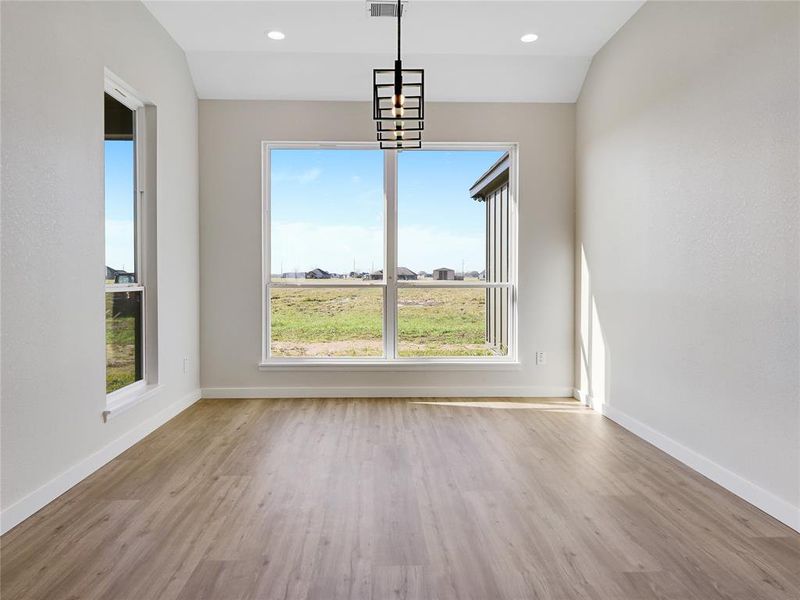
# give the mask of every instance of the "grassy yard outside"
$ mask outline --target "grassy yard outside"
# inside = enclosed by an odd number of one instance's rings
[[[443,288],[400,288],[398,292],[398,354],[403,357],[424,356],[489,356],[493,354],[485,343],[486,329],[485,313],[486,303],[486,291],[480,288],[447,289]]]
[[[380,288],[272,288],[271,293],[271,354],[279,357],[302,356],[376,357],[383,355],[382,326],[383,294]],[[485,344],[485,290],[480,288],[400,288],[398,292],[398,352],[400,356],[490,356],[494,353]]]
[[[374,288],[357,289],[353,288],[273,288],[271,292],[271,353],[276,356],[381,356],[383,352],[382,335],[382,290]]]
[[[271,355],[281,357],[380,357],[383,353],[383,291],[379,288],[273,288],[271,294]],[[485,343],[486,290],[479,288],[423,288],[402,288],[398,290],[398,355],[405,357],[492,356],[493,352]],[[110,393],[136,381],[135,356],[135,317],[126,315],[113,315],[113,294],[106,294],[106,392]]]
[[[106,392],[110,393],[136,381],[135,348],[136,325],[134,316],[124,316],[118,315],[114,316],[113,301],[115,294],[106,293]]]

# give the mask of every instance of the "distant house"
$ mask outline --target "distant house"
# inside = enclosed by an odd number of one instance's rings
[[[433,270],[433,280],[455,280],[456,278],[454,269],[446,268],[438,268]]]
[[[508,282],[510,278],[510,236],[509,175],[510,159],[507,152],[471,186],[469,193],[472,199],[485,204],[487,232],[486,241],[486,271],[480,274],[481,279],[492,282]],[[508,289],[493,288],[486,290],[486,308],[487,320],[486,341],[490,347],[500,350],[508,347]]]
[[[305,273],[305,279],[330,279],[332,275],[328,272],[319,268],[315,268]]]
[[[369,278],[369,274],[365,272],[362,272],[352,271],[349,273],[349,277],[355,279],[362,279]]]
[[[127,283],[129,278],[135,278],[135,274],[120,269],[116,269],[106,266],[106,274],[105,279],[108,281],[112,281],[116,283]]]
[[[420,279],[425,278],[427,278],[431,276],[430,274],[426,272],[421,270],[422,271],[418,272],[418,276]]]
[[[479,275],[478,271],[469,271],[465,273],[464,272],[464,277],[467,278],[473,278],[477,279],[481,275]]]
[[[405,267],[397,267],[397,280],[418,280],[418,274]]]
[[[285,272],[280,275],[281,278],[286,279],[306,279],[306,272]]]
[[[136,277],[135,273],[131,273],[106,266],[106,272],[105,279],[114,283],[131,284],[136,283]]]
[[[396,272],[397,280],[418,280],[418,274],[405,267],[398,267]],[[380,269],[370,274],[370,279],[375,280],[383,280],[383,271],[384,270]]]

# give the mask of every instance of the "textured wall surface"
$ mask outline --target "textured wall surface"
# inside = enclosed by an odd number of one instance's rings
[[[579,269],[578,384],[613,407],[793,506],[800,506],[800,349],[800,292],[800,173],[798,3],[652,2],[645,5],[595,57],[578,104],[577,137],[578,256],[586,257]],[[592,328],[594,341],[591,345],[586,332]]]
[[[520,180],[519,350],[522,368],[515,371],[428,371],[421,373],[349,371],[259,372],[257,366],[261,357],[261,141],[361,141],[375,139],[369,104],[349,102],[200,101],[201,238],[201,292],[202,388],[277,387],[319,388],[373,386],[455,386],[465,394],[478,388],[494,388],[499,394],[525,391],[550,394],[555,390],[572,390],[573,221],[574,209],[574,104],[430,104],[426,109],[426,141],[519,142]],[[534,365],[535,350],[548,351],[547,365]]]
[[[167,406],[198,388],[198,248],[197,102],[183,53],[140,2],[2,2],[2,355],[2,510],[136,428]],[[158,174],[159,372],[162,388],[154,396],[105,425],[100,417],[105,405],[103,111],[104,66],[144,95],[158,110]],[[189,357],[188,373],[183,372],[183,357]]]

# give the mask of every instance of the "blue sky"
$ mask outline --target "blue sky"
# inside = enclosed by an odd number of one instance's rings
[[[105,211],[106,265],[116,269],[134,271],[134,141],[105,141],[104,147],[105,155]]]
[[[346,273],[352,270],[365,271],[383,267],[383,156],[380,150],[327,150],[290,149],[271,152],[272,272],[305,271],[318,267],[337,273]],[[461,271],[462,262],[467,270],[484,270],[485,206],[469,198],[468,188],[504,153],[496,151],[409,151],[398,153],[398,263],[415,271],[446,267]]]
[[[271,154],[272,272],[305,271],[318,267],[338,273],[375,270],[383,267],[383,153],[378,150],[273,150]],[[466,270],[484,270],[485,206],[469,198],[468,189],[503,153],[496,151],[402,151],[398,157],[398,263],[415,271],[446,267],[461,271],[462,262]],[[134,270],[134,224],[133,195],[134,143],[130,141],[105,141],[106,265],[130,271]]]

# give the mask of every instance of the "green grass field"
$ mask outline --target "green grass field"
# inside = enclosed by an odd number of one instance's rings
[[[136,380],[135,363],[135,319],[131,316],[117,316],[109,318],[112,314],[113,294],[109,293],[106,297],[106,392],[110,393],[132,383]]]
[[[377,288],[298,288],[273,288],[271,295],[271,354],[279,357],[302,356],[348,356],[375,357],[383,354],[382,329],[382,290]],[[485,345],[485,293],[484,289],[401,288],[398,292],[398,352],[400,356],[489,356],[494,353]]]
[[[273,288],[271,295],[271,354],[278,357],[378,357],[383,355],[382,327],[383,289],[377,288]],[[485,320],[486,292],[479,288],[400,288],[398,292],[398,354],[404,357],[426,357],[490,356],[495,353],[485,344]],[[106,294],[106,385],[108,394],[136,381],[135,362],[135,319],[131,316],[112,315],[113,294]]]

